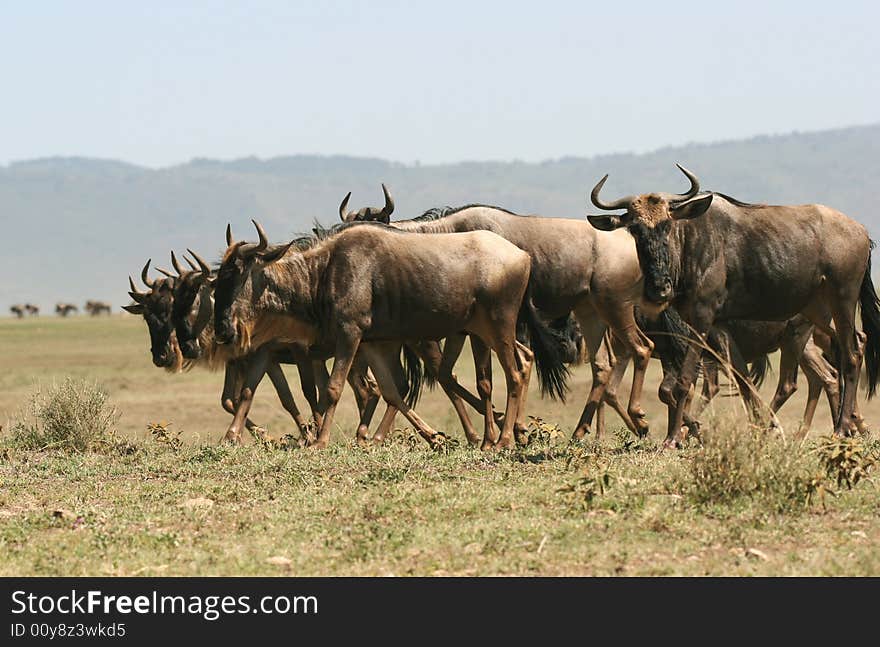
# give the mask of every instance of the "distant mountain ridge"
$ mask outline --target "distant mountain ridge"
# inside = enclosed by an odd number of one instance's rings
[[[170,249],[194,248],[207,258],[216,257],[225,246],[223,231],[229,221],[238,237],[254,237],[250,218],[260,219],[273,239],[282,240],[311,227],[315,218],[326,224],[336,222],[339,202],[351,190],[351,206],[382,205],[381,182],[388,184],[397,205],[393,219],[412,217],[434,206],[478,202],[499,205],[517,212],[577,218],[595,210],[588,204],[588,191],[603,174],[611,174],[604,192],[611,196],[648,191],[680,191],[688,185],[673,164],[680,162],[700,176],[703,188],[720,191],[746,201],[785,204],[817,202],[833,206],[866,225],[873,237],[880,237],[880,219],[874,201],[880,175],[880,124],[816,132],[754,137],[750,139],[664,148],[647,154],[611,154],[587,158],[567,157],[541,162],[467,162],[443,165],[410,165],[373,158],[299,155],[262,159],[251,157],[225,161],[196,158],[185,164],[154,170],[119,161],[72,157],[35,159],[0,166],[0,218],[6,244],[0,258],[0,315],[5,315],[12,303],[31,301],[48,313],[56,301],[106,300],[117,306],[127,302],[127,274],[136,275],[148,257],[167,267]]]

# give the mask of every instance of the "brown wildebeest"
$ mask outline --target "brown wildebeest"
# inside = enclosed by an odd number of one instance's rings
[[[27,303],[23,306],[28,316],[39,316],[40,308],[34,304]]]
[[[160,269],[169,278],[150,280],[148,273],[150,260],[140,273],[144,284],[149,288],[148,292],[139,292],[129,276],[131,290],[129,294],[136,303],[130,306],[122,306],[127,312],[144,316],[151,338],[151,350],[154,364],[171,372],[179,372],[198,363],[212,369],[225,366],[224,388],[221,397],[221,406],[238,421],[227,433],[226,440],[240,443],[241,427],[245,426],[254,433],[259,427],[247,418],[239,419],[235,417],[237,406],[236,396],[252,359],[247,357],[227,359],[222,356],[222,351],[199,356],[194,359],[184,357],[176,336],[172,320],[175,279],[170,273]],[[304,437],[309,433],[307,424],[299,413],[282,370],[277,363],[293,363],[298,359],[287,349],[273,349],[268,346],[262,352],[267,365],[266,370],[283,406],[293,417]],[[210,306],[207,310],[197,304],[195,310],[195,326],[201,326],[203,321],[210,323],[212,312]],[[204,342],[210,331],[199,331]],[[372,409],[378,400],[378,394],[372,397]],[[304,389],[309,386],[304,382]]]
[[[92,316],[97,316],[103,313],[110,315],[112,311],[112,306],[106,302],[90,300],[85,303],[84,310]]]
[[[18,303],[14,305],[10,306],[10,313],[18,318],[23,318],[25,313],[24,307]]]
[[[190,271],[183,270],[172,251],[172,264],[178,273],[174,283],[171,317],[176,337],[185,360],[215,365],[224,360],[228,369],[222,398],[224,408],[233,414],[233,420],[224,438],[234,443],[240,441],[242,425],[248,426],[247,413],[237,403],[237,397],[249,376],[263,367],[276,389],[283,404],[301,429],[303,439],[309,440],[310,429],[300,415],[279,364],[295,364],[299,373],[302,390],[311,408],[316,424],[320,427],[321,419],[317,399],[317,385],[325,384],[329,378],[325,364],[328,354],[320,349],[309,349],[299,343],[267,345],[254,354],[234,358],[230,356],[230,348],[216,345],[213,336],[213,277],[210,267],[201,257],[189,250],[199,264]],[[349,379],[360,412],[359,437],[365,437],[379,397],[378,389],[363,360],[356,360]],[[415,391],[412,363],[412,358],[408,358],[409,391]],[[261,377],[252,378],[259,385]]]
[[[79,311],[78,307],[74,304],[60,302],[56,304],[55,311],[59,316],[66,317],[72,313],[78,313]]]
[[[454,363],[467,333],[480,339],[487,350],[495,350],[507,380],[507,402],[503,428],[497,440],[489,436],[494,425],[491,398],[484,398],[486,424],[483,448],[513,446],[513,425],[519,413],[524,375],[532,361],[532,352],[515,341],[517,320],[524,320],[532,336],[539,377],[544,385],[564,387],[565,375],[553,332],[538,318],[527,292],[530,268],[529,256],[503,239],[488,232],[424,236],[410,235],[382,225],[348,226],[302,251],[292,248],[297,241],[271,248],[261,227],[256,223],[260,243],[237,242],[228,248],[218,272],[215,294],[215,333],[218,343],[234,344],[245,351],[273,340],[296,340],[311,344],[329,339],[335,345],[333,370],[320,400],[324,418],[315,447],[325,447],[343,383],[358,350],[362,351],[375,375],[384,399],[402,412],[432,446],[438,445],[441,437],[414,412],[400,396],[402,373],[398,360],[402,342],[447,338],[443,361]],[[242,400],[249,396],[243,389]]]
[[[590,223],[602,231],[624,227],[634,238],[645,277],[645,298],[659,307],[674,305],[693,330],[693,338],[679,371],[672,373],[674,403],[670,402],[666,446],[674,446],[682,440],[681,425],[701,353],[700,344],[715,322],[739,319],[758,320],[785,320],[801,313],[821,331],[837,338],[838,371],[842,378],[841,406],[835,424],[835,434],[848,435],[856,430],[854,407],[862,354],[856,337],[855,318],[857,304],[861,306],[862,326],[867,336],[865,351],[870,396],[875,392],[880,364],[880,307],[870,275],[871,242],[864,227],[836,210],[820,205],[784,206],[750,205],[718,193],[699,194],[699,182],[693,174],[680,167],[692,184],[687,194],[650,193],[604,202],[598,196],[608,176],[599,181],[591,193],[592,204],[606,211],[625,210],[621,215],[588,216]],[[836,335],[832,330],[829,319],[833,319]]]
[[[642,277],[633,240],[622,232],[599,232],[582,220],[518,215],[501,208],[482,205],[433,209],[416,218],[389,223],[389,218],[377,209],[372,209],[370,218],[361,217],[361,212],[345,212],[346,200],[339,208],[343,218],[379,221],[408,232],[445,233],[487,230],[499,235],[529,254],[532,264],[530,284],[535,305],[543,318],[554,321],[573,312],[580,326],[593,369],[593,385],[573,436],[578,440],[588,433],[592,419],[602,399],[610,367],[603,341],[607,327],[622,344],[622,352],[634,358],[635,368],[629,404],[624,419],[628,427],[641,436],[647,434],[648,426],[640,403],[645,371],[651,354],[652,344],[639,330],[634,318],[633,307],[639,305],[646,310],[654,309],[642,297]]]

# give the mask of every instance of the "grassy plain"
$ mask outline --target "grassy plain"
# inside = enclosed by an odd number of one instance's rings
[[[146,328],[139,318],[117,315],[107,318],[0,320],[0,530],[0,575],[433,575],[880,575],[880,500],[875,484],[867,480],[822,501],[800,502],[801,491],[779,498],[789,483],[768,482],[768,492],[728,495],[727,485],[714,483],[705,497],[695,490],[697,467],[706,464],[706,450],[695,446],[676,452],[658,452],[666,410],[655,398],[659,369],[652,365],[644,400],[653,428],[649,440],[635,444],[609,412],[609,435],[600,443],[569,446],[567,437],[580,412],[589,379],[588,366],[575,369],[568,404],[541,400],[533,383],[529,411],[549,424],[527,448],[487,455],[460,445],[436,454],[402,428],[386,446],[363,449],[352,443],[356,413],[350,392],[343,397],[331,448],[322,452],[277,449],[254,443],[238,448],[217,445],[229,418],[219,407],[220,374],[198,370],[173,376],[151,366]],[[104,452],[75,453],[15,447],[9,428],[36,387],[60,383],[67,375],[94,381],[107,391],[119,412],[116,435],[126,443]],[[805,446],[768,444],[769,459],[757,445],[755,465],[771,464],[784,451],[798,452],[806,464],[819,466],[811,447],[831,426],[824,401]],[[260,388],[252,417],[278,438],[292,429],[268,383]],[[719,398],[706,417],[706,434],[735,431],[746,426],[737,398]],[[436,427],[462,439],[455,416],[439,390],[425,394],[418,411]],[[803,408],[805,386],[780,413],[784,427],[795,431]],[[153,422],[168,422],[171,433],[181,432],[180,447],[156,441],[146,429]],[[456,371],[463,383],[473,386],[471,364],[463,359]],[[863,405],[867,421],[877,427],[880,407],[873,401]],[[286,371],[297,396],[296,371]],[[504,402],[501,384],[495,404]],[[761,392],[769,400],[772,383]]]

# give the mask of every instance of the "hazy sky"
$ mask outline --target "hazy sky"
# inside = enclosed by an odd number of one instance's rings
[[[430,2],[115,2],[14,0],[0,4],[0,163],[48,155],[81,155],[122,159],[155,167],[202,157],[225,158],[303,153],[348,154],[424,163],[484,159],[537,160],[565,156],[654,149],[660,146],[875,122],[880,120],[880,3],[874,2],[689,2],[461,2],[442,0]]]

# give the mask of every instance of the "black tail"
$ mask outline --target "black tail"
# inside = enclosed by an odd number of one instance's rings
[[[657,346],[654,351],[660,350],[660,354],[675,370],[680,369],[689,346],[689,340],[691,333],[688,325],[674,308],[666,307],[651,323],[645,322],[646,326],[642,328]],[[643,319],[639,318],[640,327]]]
[[[406,393],[402,394],[406,403],[410,408],[414,408],[420,397],[421,393],[423,372],[420,358],[408,344],[402,345],[403,356],[403,360],[406,377],[407,387]]]
[[[765,379],[770,367],[769,357],[765,354],[758,359],[753,361],[749,369],[749,376],[751,380],[756,387],[761,387]]]
[[[527,288],[519,314],[519,320],[527,327],[529,335],[531,348],[534,353],[536,367],[542,394],[565,402],[565,394],[568,388],[567,382],[570,372],[565,362],[565,348],[566,340],[564,336],[547,325],[537,313],[531,298],[531,284]]]
[[[563,346],[562,350],[564,361],[568,364],[576,364],[581,363],[581,350],[584,346],[584,342],[579,325],[575,317],[570,312],[569,314],[552,321],[548,324],[551,329],[560,336],[563,341]]]
[[[862,329],[867,337],[864,354],[864,359],[868,380],[868,397],[871,398],[875,394],[880,370],[880,300],[877,295],[871,277],[871,257],[869,252],[867,267],[863,277],[860,293],[860,298]],[[871,249],[875,248],[872,240]]]

